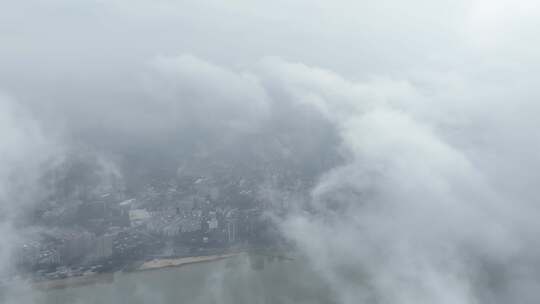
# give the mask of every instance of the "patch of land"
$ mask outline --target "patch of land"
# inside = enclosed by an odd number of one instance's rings
[[[80,276],[76,276],[59,279],[45,280],[37,282],[32,283],[32,287],[38,289],[44,290],[53,289],[60,289],[70,287],[84,286],[87,285],[103,283],[110,283],[114,281],[114,273],[94,273]]]
[[[228,254],[224,254],[205,256],[182,257],[178,258],[168,258],[156,259],[144,262],[142,265],[138,267],[135,271],[141,271],[157,269],[171,267],[179,267],[185,265],[197,263],[209,262],[234,257],[239,255],[243,253],[230,253]]]
[[[262,251],[253,253],[243,251],[241,252],[228,253],[200,256],[169,258],[157,258],[147,261],[134,263],[131,268],[122,270],[127,272],[136,271],[146,271],[172,267],[179,267],[192,264],[209,262],[221,260],[239,256],[245,254],[255,254],[256,256],[263,257],[276,258],[280,260],[293,260],[291,258],[281,254],[273,254]],[[50,289],[56,289],[81,286],[95,284],[106,283],[110,283],[114,281],[115,272],[109,272],[105,273],[90,273],[79,276],[75,276],[59,279],[53,279],[40,281],[31,283],[33,288],[45,290]]]

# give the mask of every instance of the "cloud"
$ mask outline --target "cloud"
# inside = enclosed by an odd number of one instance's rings
[[[54,141],[43,133],[39,125],[27,111],[11,98],[5,95],[0,95],[0,164],[0,223],[0,277],[3,281],[7,277],[13,274],[14,249],[24,240],[25,232],[18,224],[20,217],[24,215],[27,210],[35,204],[35,200],[48,191],[42,185],[40,180],[42,172],[54,162],[54,157],[58,152],[59,148],[54,145]],[[13,293],[17,293],[21,287],[15,284],[9,287]],[[9,300],[2,295],[3,300]]]
[[[378,81],[364,82],[348,81],[332,72],[297,64],[281,62],[269,67],[272,76],[296,102],[310,103],[328,117],[340,131],[343,149],[347,152],[348,162],[324,175],[311,194],[317,213],[292,215],[284,222],[283,231],[296,242],[313,264],[335,289],[342,303],[355,303],[360,300],[388,303],[472,303],[488,301],[505,301],[516,296],[513,290],[494,290],[484,276],[497,276],[508,279],[515,278],[529,285],[539,284],[537,279],[526,273],[510,273],[516,263],[538,263],[530,255],[530,250],[536,251],[539,244],[532,242],[528,231],[537,230],[537,224],[528,214],[535,212],[534,201],[496,187],[499,180],[491,175],[490,167],[497,166],[497,162],[477,161],[478,152],[500,148],[511,139],[501,135],[495,141],[474,146],[475,154],[463,148],[463,141],[448,133],[447,120],[439,121],[440,109],[452,109],[455,105],[446,105],[444,97],[436,97],[428,103],[421,102],[428,97],[429,90],[401,81],[387,82],[382,86]],[[472,139],[495,130],[475,129],[454,120],[451,125],[463,128],[459,134]],[[463,114],[473,126],[491,124],[472,110]],[[517,124],[496,127],[511,133],[528,132]],[[486,275],[485,265],[491,263],[504,265],[494,272]],[[526,160],[529,164],[539,165],[534,157]],[[490,108],[498,115],[506,116],[497,109]],[[490,88],[481,93],[491,95]],[[534,296],[525,301],[536,301]]]
[[[269,98],[256,77],[245,72],[236,72],[222,68],[190,55],[183,55],[176,57],[157,57],[152,61],[150,75],[146,76],[147,90],[149,95],[157,108],[163,107],[163,115],[159,115],[162,120],[166,113],[174,115],[170,120],[176,124],[180,123],[179,127],[188,128],[192,127],[207,128],[214,124],[214,128],[223,130],[230,129],[235,132],[253,132],[259,122],[266,118],[269,106]]]

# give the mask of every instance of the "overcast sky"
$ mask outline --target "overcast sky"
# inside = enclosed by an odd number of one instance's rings
[[[208,150],[250,140],[254,133],[280,139],[261,148],[294,159],[315,159],[315,155],[338,153],[344,162],[326,170],[312,190],[311,204],[320,211],[317,216],[293,213],[281,223],[286,235],[297,242],[324,280],[339,294],[339,303],[358,303],[358,299],[377,299],[382,303],[538,303],[540,278],[539,243],[537,236],[539,211],[537,185],[540,180],[540,41],[540,4],[536,1],[521,0],[421,1],[346,1],[295,1],[35,0],[0,3],[0,202],[4,215],[2,232],[12,235],[9,219],[23,205],[32,204],[32,195],[43,190],[30,175],[75,146],[83,145],[113,158],[135,148],[148,153],[165,150],[202,152],[197,143],[206,142]],[[358,287],[354,279],[355,272],[371,277],[370,287]],[[0,258],[6,261],[13,240],[3,238]],[[500,288],[493,288],[485,277],[491,275],[501,278]],[[23,196],[17,194],[21,186],[34,189]],[[339,209],[328,207],[331,200],[339,201]]]

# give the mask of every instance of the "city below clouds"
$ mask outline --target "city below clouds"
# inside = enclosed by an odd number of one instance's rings
[[[95,189],[120,180],[130,194],[152,179],[214,175],[214,162],[240,179],[249,179],[261,200],[272,206],[286,204],[287,213],[266,209],[283,238],[292,243],[316,275],[335,295],[334,303],[537,303],[540,299],[540,243],[536,235],[540,210],[536,185],[540,179],[540,102],[540,41],[540,5],[533,1],[365,1],[165,1],[31,0],[0,4],[0,78],[0,260],[0,273],[9,273],[14,252],[27,236],[28,215],[55,192],[46,175],[74,159],[87,161]]]

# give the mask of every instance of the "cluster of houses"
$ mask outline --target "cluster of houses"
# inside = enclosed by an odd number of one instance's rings
[[[58,229],[41,233],[38,240],[30,241],[21,245],[17,254],[16,264],[33,271],[50,269],[54,270],[60,267],[79,267],[83,265],[87,268],[106,265],[113,267],[120,267],[130,261],[143,259],[148,256],[155,255],[162,255],[165,247],[174,247],[170,255],[177,255],[181,252],[186,255],[193,254],[194,249],[211,248],[225,248],[235,245],[246,244],[252,238],[256,237],[256,229],[260,222],[258,218],[262,212],[255,209],[244,210],[228,207],[214,207],[209,203],[198,207],[191,204],[178,204],[164,208],[153,210],[138,207],[135,199],[121,201],[118,206],[125,214],[128,224],[122,227],[116,226],[110,226],[101,235],[81,229]]]
[[[78,263],[83,259],[89,262],[96,262],[110,258],[113,254],[113,245],[114,237],[111,233],[98,236],[90,232],[77,230],[56,230],[44,232],[39,236],[39,240],[35,240],[27,242],[21,245],[15,256],[15,263],[31,269],[52,267],[60,265],[70,265]]]
[[[73,203],[52,205],[42,212],[42,226],[48,228],[38,229],[35,236],[19,246],[15,263],[20,269],[58,275],[58,268],[67,268],[63,272],[79,269],[102,269],[121,268],[131,261],[136,261],[155,256],[175,256],[204,254],[204,250],[223,250],[232,246],[241,246],[248,245],[259,240],[265,223],[262,219],[262,205],[250,201],[253,194],[244,180],[235,181],[218,181],[199,177],[158,184],[145,187],[128,200],[123,193],[107,193]]]

